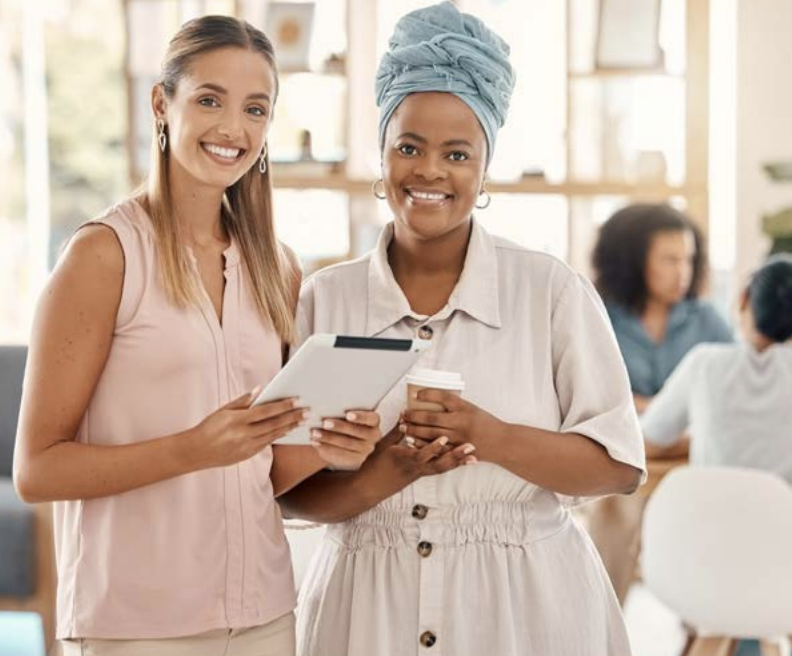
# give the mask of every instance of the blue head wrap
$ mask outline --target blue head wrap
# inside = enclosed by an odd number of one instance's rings
[[[476,17],[459,12],[451,2],[446,1],[407,14],[399,20],[389,43],[389,50],[381,60],[376,78],[376,101],[381,110],[379,122],[379,143],[382,150],[387,125],[395,109],[408,94],[419,92],[447,92],[456,95],[470,107],[477,117],[485,133],[488,148],[487,164],[492,156],[497,130],[504,124],[515,79],[513,70],[508,60],[509,45]]]

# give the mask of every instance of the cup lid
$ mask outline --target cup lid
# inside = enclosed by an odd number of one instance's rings
[[[416,368],[409,373],[406,378],[407,383],[411,384],[440,389],[455,390],[463,390],[465,386],[464,382],[460,373],[424,368]]]

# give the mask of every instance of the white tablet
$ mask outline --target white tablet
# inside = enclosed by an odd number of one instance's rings
[[[328,334],[313,334],[301,347],[254,401],[253,405],[290,397],[299,397],[304,405],[311,410],[307,423],[278,440],[277,444],[310,444],[310,428],[320,427],[322,419],[343,417],[346,411],[354,409],[374,410],[383,398],[409,370],[430,342],[418,339],[411,340],[359,337]]]

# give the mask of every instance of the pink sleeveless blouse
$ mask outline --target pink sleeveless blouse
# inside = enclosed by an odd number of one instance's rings
[[[270,479],[272,450],[268,448],[252,459],[232,466],[200,471],[107,498],[55,503],[55,530],[58,573],[57,638],[153,639],[192,635],[219,628],[239,628],[265,624],[293,610],[295,603],[290,555]],[[154,233],[147,214],[136,201],[127,200],[93,221],[113,228],[126,256],[123,288],[110,354],[78,432],[78,442],[102,445],[121,445],[175,433],[191,428],[216,409],[259,384],[266,384],[280,368],[281,350],[279,335],[259,316],[235,242],[225,252],[225,285],[222,326],[206,294],[198,307],[174,308],[160,283]]]

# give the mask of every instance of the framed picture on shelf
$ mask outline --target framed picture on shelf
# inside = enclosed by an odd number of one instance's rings
[[[279,69],[286,72],[290,71],[296,72],[309,70],[309,54],[315,7],[313,2],[305,2],[297,3],[276,1],[268,3],[265,24],[265,31],[272,41],[277,56]]]
[[[595,57],[597,70],[620,69],[661,70],[663,66],[663,54],[659,44],[659,32],[661,0],[600,0]]]

